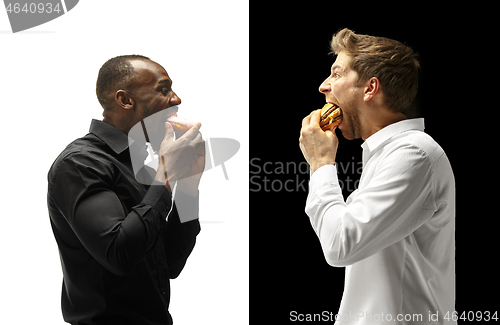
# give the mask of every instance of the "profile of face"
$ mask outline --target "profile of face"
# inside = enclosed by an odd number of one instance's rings
[[[352,139],[361,138],[360,110],[359,105],[363,99],[363,88],[357,85],[358,75],[351,67],[352,57],[348,56],[345,52],[340,52],[332,66],[330,75],[323,81],[318,90],[325,95],[326,102],[335,104],[342,108],[343,119],[338,128],[346,139]]]
[[[149,141],[155,150],[158,150],[165,134],[165,123],[168,117],[172,116],[176,116],[178,106],[182,101],[172,89],[172,81],[165,69],[160,65],[153,61],[147,60],[133,60],[131,63],[134,69],[134,75],[130,80],[127,86],[127,92],[135,105],[134,110],[135,115],[133,119],[135,123],[145,123],[144,128],[147,132],[147,136]]]

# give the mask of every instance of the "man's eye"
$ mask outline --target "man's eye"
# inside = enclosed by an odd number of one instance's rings
[[[170,91],[170,89],[166,87],[163,87],[161,91],[163,94],[168,94]]]
[[[333,78],[335,79],[340,77],[341,76],[337,73],[334,73]]]

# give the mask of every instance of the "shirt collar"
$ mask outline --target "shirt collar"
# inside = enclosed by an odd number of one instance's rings
[[[128,136],[124,133],[112,126],[99,120],[93,119],[90,127],[89,132],[93,134],[103,141],[107,145],[117,154],[121,153],[128,148],[129,144],[128,140]]]
[[[415,130],[424,131],[424,118],[417,118],[415,119],[409,119],[400,121],[389,125],[383,128],[372,135],[366,139],[362,145],[363,151],[363,163],[366,163],[372,152],[374,152],[378,147],[391,138],[396,135],[403,132],[411,130]]]

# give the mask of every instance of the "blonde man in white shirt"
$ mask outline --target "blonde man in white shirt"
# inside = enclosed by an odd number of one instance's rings
[[[332,51],[338,56],[332,66],[330,76],[321,84],[320,89],[327,101],[339,105],[343,111],[343,121],[338,127],[346,139],[363,138],[363,169],[358,188],[344,201],[337,177],[335,162],[338,140],[333,130],[324,132],[319,128],[320,110],[315,111],[303,119],[299,147],[310,166],[311,176],[305,210],[319,239],[327,262],[335,267],[346,267],[344,292],[339,310],[335,318],[337,324],[455,324],[455,242],[454,238],[455,200],[455,185],[452,169],[444,151],[424,130],[424,119],[407,119],[406,114],[417,93],[419,65],[412,50],[400,42],[385,38],[357,34],[345,28],[334,35],[331,43]]]

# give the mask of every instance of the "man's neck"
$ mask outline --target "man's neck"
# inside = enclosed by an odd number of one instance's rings
[[[401,113],[390,112],[390,113],[376,116],[378,117],[370,119],[363,130],[362,139],[365,140],[369,137],[387,126],[398,122],[407,119],[407,117],[405,114]]]

